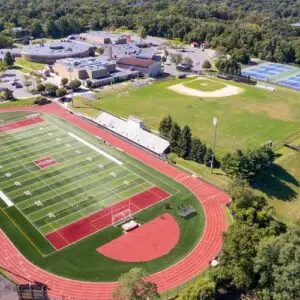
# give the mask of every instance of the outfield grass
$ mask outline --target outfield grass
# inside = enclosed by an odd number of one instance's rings
[[[276,164],[272,166],[267,175],[260,179],[254,187],[260,190],[269,198],[269,203],[274,207],[276,215],[280,220],[289,225],[291,225],[300,220],[300,153],[288,148],[284,147],[277,152],[279,156],[275,161]],[[300,138],[290,143],[296,145],[300,145]]]
[[[225,87],[225,84],[212,80],[202,79],[200,80],[192,80],[188,82],[184,83],[184,87],[185,86],[189,88],[196,89],[201,91],[205,91],[209,92],[221,89]]]
[[[49,271],[62,276],[84,280],[107,281],[117,280],[120,275],[135,266],[142,266],[151,273],[161,270],[186,256],[194,247],[201,237],[204,228],[205,220],[203,208],[191,192],[171,179],[141,163],[112,147],[105,145],[97,139],[72,126],[65,121],[52,116],[46,115],[47,125],[42,124],[43,130],[37,125],[16,130],[16,134],[6,132],[1,142],[5,143],[1,157],[2,173],[0,189],[6,193],[16,205],[7,209],[2,203],[0,207],[0,226],[25,256],[35,264]],[[62,131],[74,133],[100,149],[104,150],[114,157],[124,162],[124,171],[128,176],[132,176],[143,182],[136,187],[146,189],[149,184],[156,185],[173,195],[167,200],[161,202],[137,214],[136,220],[141,223],[149,221],[165,212],[165,202],[170,201],[173,207],[167,211],[178,221],[180,229],[180,240],[170,253],[158,259],[144,263],[125,263],[112,260],[103,256],[95,249],[122,234],[119,228],[112,227],[105,229],[70,246],[57,252],[53,252],[53,248],[43,237],[43,233],[48,232],[47,224],[51,222],[53,226],[58,225],[57,220],[48,220],[45,224],[43,215],[55,209],[61,212],[61,219],[69,220],[70,213],[66,212],[65,208],[72,208],[72,204],[78,197],[78,186],[82,189],[84,193],[95,198],[89,198],[89,203],[94,205],[94,201],[101,201],[100,189],[112,195],[110,202],[125,198],[136,188],[119,191],[111,178],[105,186],[94,169],[95,164],[88,162],[80,162],[80,168],[75,166],[83,157],[74,158],[75,151],[79,146],[86,155],[92,156],[89,150],[68,139],[64,140],[63,145],[71,144],[70,150],[62,146],[62,140],[53,143],[53,139],[60,138],[64,136]],[[32,161],[35,157],[48,156],[55,156],[59,164],[43,170],[38,170]],[[185,220],[179,217],[178,210],[182,205],[193,205],[197,211],[197,215],[189,220]],[[10,121],[24,118],[24,113],[0,113],[0,119]],[[41,200],[44,205],[40,210],[33,202]],[[24,190],[31,190],[32,197],[25,198]],[[14,181],[22,182],[22,187],[15,186]],[[57,198],[62,193],[68,193],[61,199]],[[12,174],[9,178],[5,176],[8,171]],[[107,176],[104,170],[101,176]],[[118,186],[123,185],[119,181]],[[13,160],[13,156],[18,158]]]
[[[0,102],[0,108],[12,107],[21,106],[29,106],[33,105],[36,98],[28,98],[26,99],[17,99],[14,101],[10,101]]]
[[[130,90],[127,95],[117,96],[117,93],[103,97],[100,101],[92,101],[88,104],[95,108],[105,110],[124,117],[135,115],[144,119],[145,124],[157,130],[161,119],[169,113],[182,126],[187,124],[191,127],[193,134],[211,146],[214,132],[212,120],[215,115],[220,121],[218,128],[216,148],[217,156],[222,156],[225,152],[240,149],[254,148],[269,140],[276,141],[297,130],[300,125],[300,109],[299,92],[279,87],[276,92],[270,92],[250,86],[216,79],[220,84],[229,83],[242,87],[245,91],[240,95],[223,98],[200,98],[183,96],[167,89],[170,85],[189,82],[191,78],[181,80],[170,80],[157,83],[135,90]]]
[[[24,68],[25,69],[31,69],[33,71],[39,71],[44,69],[45,65],[45,64],[33,62],[28,61],[22,58],[16,58],[15,61],[16,61],[16,65],[18,65]]]

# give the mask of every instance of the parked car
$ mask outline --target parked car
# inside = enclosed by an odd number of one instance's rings
[[[23,87],[22,84],[18,83],[16,83],[15,86],[17,88],[22,88]]]

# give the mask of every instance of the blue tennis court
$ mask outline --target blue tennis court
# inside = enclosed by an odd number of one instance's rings
[[[276,83],[279,84],[283,86],[290,87],[295,89],[300,90],[300,73],[295,75],[282,79],[284,80],[281,80]]]

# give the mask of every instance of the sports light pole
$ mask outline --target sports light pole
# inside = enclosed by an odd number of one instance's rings
[[[215,130],[214,128],[214,133],[213,148],[212,153],[211,164],[210,173],[212,174],[213,167],[214,163],[215,153],[216,140],[217,126],[219,122],[217,118],[215,116],[213,119],[213,123]]]

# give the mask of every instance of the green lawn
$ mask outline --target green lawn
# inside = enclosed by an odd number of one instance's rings
[[[0,102],[0,108],[12,107],[21,106],[29,106],[34,104],[35,98],[28,98],[26,99],[17,99],[14,101],[12,101]]]
[[[49,115],[44,115],[47,122],[0,134],[2,154],[0,159],[1,171],[0,189],[13,201],[14,206],[7,208],[4,202],[0,200],[0,226],[25,256],[35,264],[49,271],[62,276],[84,280],[101,281],[110,281],[117,280],[120,274],[124,273],[134,266],[142,266],[151,273],[161,270],[186,256],[194,247],[201,237],[205,223],[204,211],[201,205],[191,192],[171,179],[137,161],[116,149],[104,144],[98,139],[71,125],[65,121]],[[136,220],[142,224],[153,219],[166,211],[165,202],[170,201],[173,207],[167,210],[178,222],[180,229],[180,240],[170,253],[158,259],[144,263],[125,263],[109,259],[98,253],[95,249],[122,234],[120,228],[111,227],[98,232],[66,248],[56,252],[43,236],[47,232],[101,208],[104,200],[113,203],[154,185],[159,186],[172,195],[169,199],[161,202],[137,214]],[[69,131],[121,161],[125,164],[121,166],[113,164],[106,158],[96,154],[90,149],[70,138]],[[187,221],[179,217],[178,208],[184,205],[193,205],[197,211],[197,215]],[[59,164],[45,169],[39,169],[32,161],[45,156],[52,156]],[[10,122],[25,118],[26,114],[17,112],[13,113],[0,113],[0,120]],[[124,178],[135,186],[125,186]],[[99,171],[99,161],[104,166],[104,170]],[[121,176],[111,177],[112,170]],[[25,194],[24,191],[30,191],[31,195]],[[51,211],[55,216],[47,216]],[[42,206],[38,205],[38,201],[42,202]]]
[[[169,114],[182,125],[188,124],[196,136],[211,146],[213,138],[213,130],[212,120],[215,115],[219,120],[216,148],[217,156],[221,156],[226,152],[240,148],[245,149],[257,147],[269,140],[276,141],[297,130],[300,125],[300,109],[299,92],[279,87],[276,92],[270,92],[246,85],[214,79],[221,83],[228,83],[240,86],[245,90],[242,94],[223,98],[200,98],[183,96],[167,89],[168,86],[180,83],[186,83],[192,79],[188,78],[183,80],[169,80],[146,86],[139,89],[131,90],[126,94],[119,96],[115,94],[105,96],[99,101],[91,101],[87,104],[98,109],[102,109],[124,117],[135,115],[144,119],[147,126],[157,129],[162,118]]]
[[[224,88],[225,86],[224,84],[213,80],[213,79],[203,79],[199,80],[192,80],[188,82],[184,83],[184,87],[185,86],[189,88],[196,89],[201,91],[205,91],[209,92]]]
[[[45,65],[45,64],[33,62],[30,62],[22,58],[16,58],[16,64],[24,68],[25,69],[31,69],[33,71],[39,71],[44,69]]]

